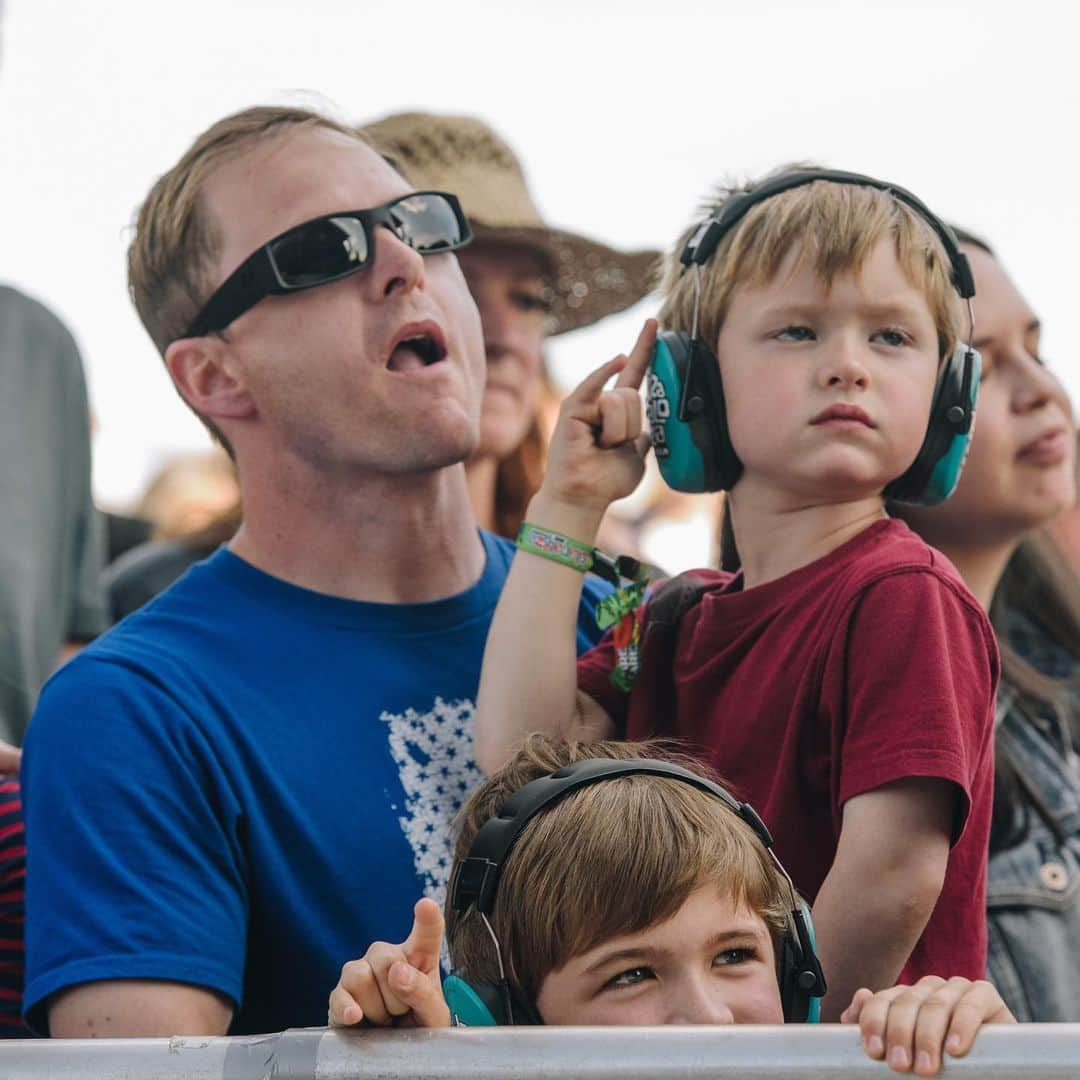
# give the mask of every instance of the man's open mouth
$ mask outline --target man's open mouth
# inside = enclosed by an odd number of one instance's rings
[[[436,327],[421,329],[405,328],[403,334],[393,345],[387,365],[389,370],[396,372],[405,372],[426,368],[446,358],[447,350],[440,330]]]

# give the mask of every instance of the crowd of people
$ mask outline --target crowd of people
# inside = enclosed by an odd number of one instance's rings
[[[852,1022],[870,1056],[926,1076],[969,1048],[981,1023],[1080,1020],[1080,681],[1080,588],[1063,521],[1076,501],[1076,426],[1065,390],[1039,357],[1039,321],[985,240],[940,220],[918,197],[888,181],[799,164],[717,194],[667,252],[626,252],[544,222],[511,147],[479,119],[407,112],[353,127],[304,108],[250,107],[212,124],[154,184],[138,212],[127,262],[132,299],[176,389],[223,450],[213,467],[220,494],[210,515],[182,516],[165,483],[155,493],[175,519],[104,570],[104,527],[90,500],[86,391],[71,337],[45,309],[10,289],[0,291],[5,459],[34,465],[0,479],[0,733],[11,743],[0,788],[4,1033],[65,1037],[254,1033],[327,1023],[371,1024]],[[671,577],[607,547],[606,510],[638,486],[651,453],[667,486],[692,498],[724,491],[719,567]],[[560,404],[544,370],[544,341],[629,307],[656,287],[660,306],[629,352],[597,367]]]

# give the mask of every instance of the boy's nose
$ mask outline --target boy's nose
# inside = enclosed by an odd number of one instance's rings
[[[710,1025],[731,1024],[735,1022],[733,1013],[714,980],[705,978],[688,980],[671,990],[670,1009],[666,1023],[675,1024]]]
[[[844,339],[837,342],[820,369],[820,381],[823,386],[847,390],[856,387],[864,390],[869,385],[869,372],[861,354],[860,342]]]

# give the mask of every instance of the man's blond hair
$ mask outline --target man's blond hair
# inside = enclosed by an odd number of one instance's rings
[[[223,245],[222,224],[209,212],[202,194],[206,178],[219,166],[264,139],[304,129],[325,129],[368,145],[367,137],[330,117],[305,108],[286,106],[261,106],[244,109],[219,120],[197,137],[176,164],[156,181],[139,210],[128,254],[128,286],[141,321],[162,356],[171,342],[181,337],[212,293],[215,264]],[[214,424],[207,418],[199,416],[212,434],[230,449]]]
[[[534,1001],[546,976],[603,942],[653,926],[674,916],[697,888],[711,884],[763,917],[776,946],[787,930],[792,895],[755,832],[715,796],[679,780],[653,775],[633,775],[602,781],[574,791],[535,816],[523,830],[503,868],[491,920],[509,980],[529,1001]],[[565,743],[534,734],[515,758],[477,790],[462,810],[455,859],[463,859],[482,824],[495,814],[509,795],[527,783],[574,761],[599,757],[623,759],[663,758],[712,779],[706,767],[657,743]],[[447,941],[455,968],[470,983],[498,983],[498,964],[491,938],[474,908],[458,915],[447,903]]]
[[[795,270],[809,263],[826,288],[841,274],[858,274],[880,239],[890,237],[907,281],[924,295],[937,330],[940,360],[952,355],[964,326],[961,303],[950,278],[951,266],[942,242],[922,215],[886,191],[868,186],[819,180],[776,194],[757,204],[722,238],[716,250],[700,270],[700,304],[697,335],[714,350],[735,290],[740,286],[761,286],[774,279],[788,253],[795,252]],[[664,328],[692,332],[696,285],[693,271],[683,272],[679,257],[698,224],[683,231],[666,263],[661,290],[664,301],[658,318]],[[753,190],[762,180],[737,188],[721,188],[703,205],[699,221],[718,212],[732,196]],[[762,179],[809,169],[787,166]]]

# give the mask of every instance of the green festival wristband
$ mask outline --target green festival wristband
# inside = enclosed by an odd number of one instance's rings
[[[625,556],[611,557],[595,548],[559,533],[525,521],[520,527],[516,542],[516,548],[569,567],[582,573],[592,572],[615,586],[617,591],[608,600],[605,617],[619,609],[613,616],[614,621],[637,606],[641,601],[648,578],[647,569],[636,559]],[[624,581],[631,583],[627,586],[622,585]]]
[[[559,533],[525,522],[521,525],[516,542],[516,548],[564,565],[583,573],[588,572],[594,565],[594,548]]]

